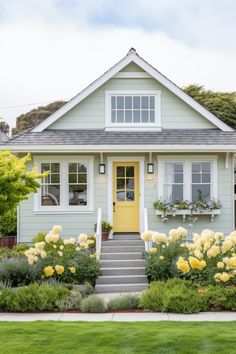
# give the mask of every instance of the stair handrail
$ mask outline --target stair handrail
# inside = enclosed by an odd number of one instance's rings
[[[95,235],[96,239],[96,259],[99,260],[100,258],[101,250],[102,232],[102,209],[100,208],[98,208],[97,217],[96,231]]]
[[[147,232],[149,230],[148,225],[148,212],[147,208],[144,208],[144,232]],[[152,242],[149,240],[145,242],[145,251],[148,252],[149,252],[152,245]]]

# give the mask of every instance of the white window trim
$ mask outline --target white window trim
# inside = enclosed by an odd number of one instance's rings
[[[34,163],[38,171],[41,171],[41,163],[47,162],[56,163],[60,163],[60,206],[41,206],[41,187],[34,195],[34,210],[35,214],[40,214],[47,213],[51,214],[70,213],[90,213],[94,211],[94,173],[93,169],[94,163],[94,156],[84,156],[64,157],[63,156],[57,157],[50,156],[52,157],[36,156],[38,157],[34,157]],[[67,167],[68,163],[72,163],[77,161],[77,163],[84,162],[87,167],[87,206],[70,206],[68,203],[69,194],[67,186],[68,186],[68,171]]]
[[[211,199],[217,199],[218,194],[217,191],[217,155],[210,155],[200,156],[202,155],[194,156],[175,156],[167,155],[165,156],[158,156],[158,199],[164,200],[164,166],[165,162],[176,162],[183,163],[184,178],[183,199],[191,201],[192,199],[192,162],[211,162]]]
[[[108,131],[135,131],[133,130],[142,131],[154,130],[161,131],[161,90],[141,90],[143,91],[137,90],[106,90],[105,93],[105,130]],[[139,123],[137,124],[133,123],[129,124],[125,123],[111,123],[111,96],[114,95],[155,95],[155,123]]]

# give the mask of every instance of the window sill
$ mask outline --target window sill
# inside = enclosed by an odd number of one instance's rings
[[[68,214],[94,214],[95,211],[93,209],[85,210],[71,210],[65,209],[67,210],[35,210],[32,212],[36,215],[45,215]]]
[[[201,212],[199,211],[200,212],[193,211],[195,212],[191,212],[191,210],[187,210],[183,209],[184,210],[178,210],[175,212],[165,212],[167,213],[157,210],[156,211],[156,215],[162,216],[167,215],[192,215],[219,215],[221,214],[221,210],[220,209],[206,210],[205,210]]]

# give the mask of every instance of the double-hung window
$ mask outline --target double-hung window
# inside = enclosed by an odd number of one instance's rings
[[[159,180],[158,197],[163,200],[170,202],[171,201],[182,201],[186,200],[193,201],[204,200],[208,201],[212,199],[217,199],[217,159],[215,156],[203,157],[191,157],[193,158],[185,157],[181,157],[181,160],[170,156],[163,157],[159,156]]]
[[[129,91],[106,91],[106,123],[107,127],[124,127],[122,128],[131,127],[160,127],[160,91],[142,91],[144,92],[136,91],[135,92]]]
[[[181,162],[165,162],[164,167],[164,199],[168,201],[172,201],[177,200],[182,201],[184,197],[184,180],[183,163]]]
[[[41,187],[35,195],[35,211],[87,211],[93,209],[93,157],[82,157],[80,158],[69,159],[57,158],[36,158],[36,163],[39,171],[44,172],[48,172],[47,176],[40,181]]]

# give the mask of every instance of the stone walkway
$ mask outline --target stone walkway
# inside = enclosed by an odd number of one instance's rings
[[[161,313],[153,313],[106,313],[102,314],[68,313],[0,313],[0,321],[26,322],[33,321],[84,321],[99,322],[103,321],[124,322],[151,321],[236,321],[236,312],[204,312],[197,314],[191,314],[187,315],[183,314]]]

